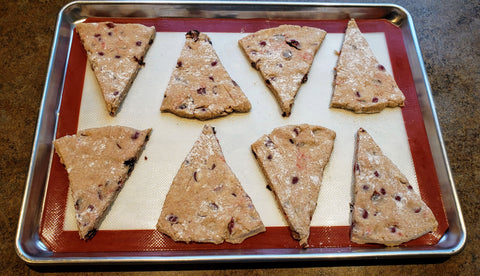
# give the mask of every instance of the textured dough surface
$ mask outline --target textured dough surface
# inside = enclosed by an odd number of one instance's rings
[[[361,244],[368,243],[375,243],[394,246],[419,237],[437,228],[438,224],[431,210],[422,200],[419,194],[415,191],[406,178],[391,160],[383,154],[380,148],[366,131],[361,128],[357,133],[356,156],[354,166],[354,187],[351,238],[353,242]]]
[[[251,146],[254,154],[268,182],[268,186],[275,194],[277,201],[285,215],[294,239],[298,240],[303,247],[307,245],[310,232],[310,223],[316,207],[324,170],[329,160],[334,144],[335,132],[323,127],[304,124],[300,125],[290,125],[274,129],[269,135],[264,135]]]
[[[80,23],[76,25],[76,30],[86,51],[91,67],[94,72],[104,98],[107,109],[110,115],[114,116],[117,112],[140,68],[145,64],[144,59],[147,52],[154,39],[156,32],[154,27],[149,27],[139,24],[117,24],[109,22],[103,22],[101,23]]]
[[[291,112],[295,97],[301,85],[307,81],[309,71],[316,53],[320,47],[326,35],[325,31],[317,28],[293,25],[283,25],[273,28],[260,30],[239,40],[239,44],[249,59],[253,67],[260,72],[267,85],[273,93],[276,99],[279,104],[284,116],[289,116]]]
[[[141,153],[145,144],[148,140],[151,129],[141,130],[120,126],[110,126],[106,127],[81,130],[75,135],[68,135],[53,141],[55,149],[68,173],[69,185],[72,195],[80,238],[85,239],[91,238],[95,233],[101,222],[131,173],[137,160]]]
[[[384,66],[380,64],[369,47],[368,43],[360,31],[354,19],[350,19],[348,25],[336,68],[336,74],[334,84],[334,89],[331,101],[330,106],[334,108],[341,108],[350,110],[356,113],[377,113],[388,107],[404,106],[405,97],[398,87],[393,77],[386,71]]]
[[[215,131],[213,127],[205,125],[200,136],[185,159],[173,181],[164,203],[157,225],[159,231],[169,236],[175,241],[211,243],[219,244],[225,241],[231,243],[240,243],[247,238],[265,231],[265,227],[250,198],[242,187],[239,181],[225,161],[220,145],[215,135]]]
[[[205,120],[227,115],[233,112],[248,112],[251,108],[251,104],[238,85],[230,76],[222,64],[212,45],[210,38],[206,34],[193,30],[186,33],[186,40],[176,66],[169,81],[160,110],[163,112],[170,112],[180,117],[193,118]]]

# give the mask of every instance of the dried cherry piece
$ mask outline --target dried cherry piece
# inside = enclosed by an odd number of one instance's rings
[[[200,87],[202,88],[197,89],[197,93],[201,95],[205,95],[206,93],[206,88],[204,87]]]
[[[301,49],[300,42],[296,41],[298,40],[292,39],[288,41],[285,42],[288,44],[288,45],[298,50],[300,50]]]
[[[134,140],[138,139],[138,138],[140,134],[137,130],[135,133],[131,135],[131,139]]]
[[[168,214],[167,219],[171,224],[177,224],[178,222],[178,217],[175,215],[169,215]]]
[[[367,219],[369,214],[367,210],[363,210],[362,217],[362,218]]]
[[[235,224],[233,216],[227,226],[228,228],[229,234],[231,234],[234,226]]]
[[[306,82],[308,79],[308,73],[304,75],[301,81],[302,84]]]

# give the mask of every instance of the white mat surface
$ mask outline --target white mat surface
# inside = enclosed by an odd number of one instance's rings
[[[160,107],[170,76],[185,40],[184,33],[159,32],[145,59],[146,65],[139,73],[117,116],[112,118],[108,115],[98,85],[89,65],[87,64],[78,128],[82,129],[110,125],[124,125],[140,129],[153,128],[151,138],[129,179],[102,224],[99,230],[154,229],[171,182],[185,157],[200,134],[203,125],[207,123],[215,127],[227,162],[237,176],[252,200],[266,226],[280,226],[287,225],[274,199],[273,193],[266,189],[265,179],[250,150],[250,145],[264,134],[269,133],[275,128],[283,125],[306,123],[320,125],[334,130],[337,135],[332,156],[326,168],[316,211],[312,220],[312,226],[336,226],[349,225],[349,203],[351,199],[352,169],[355,134],[359,127],[365,128],[373,137],[385,153],[404,173],[415,189],[418,185],[400,108],[388,109],[378,114],[360,115],[351,112],[328,108],[332,91],[333,71],[338,58],[335,52],[340,50],[344,35],[337,33],[328,34],[316,56],[307,81],[299,90],[290,118],[284,118],[274,98],[256,70],[252,68],[236,42],[247,34],[237,33],[208,33],[223,64],[231,76],[240,86],[252,104],[251,112],[244,114],[235,114],[205,122],[180,118],[168,113],[160,113]],[[392,72],[384,33],[367,33],[365,36],[377,57],[388,71]],[[76,230],[73,204],[69,194],[64,225],[64,230]]]

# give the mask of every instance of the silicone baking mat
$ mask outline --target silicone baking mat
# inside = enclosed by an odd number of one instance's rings
[[[332,89],[333,71],[346,27],[347,21],[271,20],[209,19],[118,19],[107,19],[117,23],[134,22],[156,27],[157,36],[145,59],[146,65],[140,72],[116,117],[110,117],[107,113],[95,79],[86,59],[86,55],[77,35],[73,35],[57,130],[57,137],[76,133],[78,129],[108,125],[124,125],[140,128],[153,127],[151,139],[131,176],[93,239],[89,241],[80,240],[76,231],[72,204],[69,195],[67,174],[57,155],[53,154],[40,231],[41,240],[54,252],[143,251],[163,251],[213,249],[231,249],[300,248],[298,242],[293,239],[273,196],[265,187],[266,183],[250,150],[250,145],[263,134],[270,133],[273,128],[289,124],[307,123],[321,125],[336,131],[337,135],[331,159],[326,168],[316,211],[313,218],[309,243],[309,247],[380,247],[376,245],[357,245],[349,241],[349,203],[351,199],[352,166],[355,131],[361,126],[368,130],[383,150],[399,167],[435,214],[439,224],[438,230],[401,246],[436,244],[448,227],[444,211],[435,170],[400,29],[383,20],[357,20],[359,27],[365,35],[378,59],[393,75],[406,97],[405,107],[385,110],[378,114],[360,115],[347,111],[328,108]],[[250,238],[238,245],[225,243],[220,245],[176,243],[154,229],[168,188],[181,163],[200,133],[202,126],[206,123],[216,127],[218,137],[228,163],[253,201],[267,228],[266,232]],[[160,113],[159,109],[166,86],[184,42],[184,33],[191,29],[196,29],[209,35],[221,61],[231,76],[240,86],[252,103],[252,110],[245,114],[235,114],[205,122],[180,118],[173,115]],[[307,81],[299,91],[290,117],[283,118],[277,104],[258,73],[251,67],[237,44],[238,39],[256,30],[277,26],[282,24],[305,25],[325,29],[328,34],[315,58]],[[91,17],[88,21],[104,21]]]

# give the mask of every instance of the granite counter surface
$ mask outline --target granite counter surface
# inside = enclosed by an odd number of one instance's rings
[[[46,272],[53,275],[65,273],[83,275],[109,275],[124,271],[131,275],[162,273],[176,275],[180,272],[193,275],[248,274],[260,275],[273,274],[289,275],[294,274],[335,275],[339,274],[374,275],[388,274],[411,275],[478,275],[480,271],[480,189],[478,185],[480,181],[480,108],[479,86],[480,74],[480,2],[476,0],[451,1],[447,0],[391,1],[409,10],[413,18],[430,83],[453,175],[467,228],[467,244],[463,251],[457,255],[444,259],[396,260],[380,260],[345,262],[254,264],[236,265],[109,267],[53,267],[35,268],[27,266],[15,253],[14,242],[19,213],[25,184],[35,130],[45,80],[57,13],[69,1],[51,0],[29,1],[0,0],[0,56],[2,60],[2,73],[0,79],[0,222],[2,226],[0,233],[0,272],[5,275],[34,275]]]

